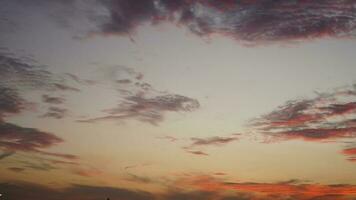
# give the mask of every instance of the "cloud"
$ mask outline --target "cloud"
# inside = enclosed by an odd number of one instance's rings
[[[54,153],[45,151],[45,149],[56,145],[60,143],[65,142],[62,139],[50,133],[38,130],[39,129],[21,127],[12,123],[8,123],[3,119],[10,114],[19,114],[28,107],[30,103],[29,103],[21,97],[16,88],[11,88],[11,84],[4,83],[4,85],[9,85],[9,87],[0,85],[0,149],[10,152],[18,152],[16,151],[31,153],[36,153],[44,155],[57,157],[70,160],[77,159],[77,157],[73,155],[69,154]],[[16,67],[9,71],[19,69],[21,70],[17,70],[19,77],[21,73],[29,80],[34,78],[36,73],[29,72],[26,65],[20,65],[20,67]],[[56,111],[59,115],[61,110],[49,110],[53,112]],[[17,65],[11,65],[7,62],[6,62],[10,68]],[[5,67],[0,69],[3,70],[7,68]],[[49,100],[53,102],[53,98]],[[0,76],[5,76],[2,73]],[[45,97],[47,101],[49,99]]]
[[[39,65],[33,58],[29,57],[20,56],[5,50],[0,50],[0,83],[3,87],[7,87],[13,89],[32,90],[55,91],[66,91],[79,92],[80,90],[74,87],[67,85],[67,80],[65,76],[57,74],[54,74],[47,70],[47,67],[43,65]]]
[[[200,156],[207,156],[210,155],[202,151],[196,150],[190,150],[186,149],[186,152],[192,154]]]
[[[154,180],[150,178],[145,176],[141,176],[133,174],[128,174],[128,178],[125,179],[128,181],[139,183],[145,183],[143,184],[153,183],[154,181]]]
[[[183,191],[173,191],[165,195],[164,199],[171,200],[208,200],[212,200],[215,196],[215,200],[217,196],[215,193],[203,191],[181,192]]]
[[[102,175],[104,173],[100,170],[95,168],[86,168],[80,167],[82,168],[74,168],[72,171],[73,174],[78,175],[84,177],[93,177]]]
[[[221,179],[212,178],[208,176],[194,176],[188,178],[177,180],[176,184],[180,183],[185,185],[176,185],[178,188],[171,187],[160,193],[154,193],[138,190],[133,190],[122,188],[100,186],[80,185],[76,184],[60,189],[53,189],[45,186],[22,182],[6,183],[0,183],[0,188],[2,188],[2,193],[6,199],[12,200],[17,199],[24,199],[33,200],[37,199],[60,200],[70,200],[79,199],[86,200],[110,198],[111,199],[134,200],[228,200],[310,200],[314,199],[327,200],[343,200],[356,198],[355,186],[351,185],[331,185],[309,184],[270,183],[237,183],[225,182]],[[193,187],[188,190],[187,187]]]
[[[202,138],[192,138],[190,139],[194,142],[190,145],[193,147],[194,146],[203,146],[216,145],[214,146],[224,145],[232,142],[238,140],[238,138],[234,137],[224,137],[214,136],[216,137]]]
[[[80,92],[80,89],[73,87],[60,83],[53,83],[53,87],[58,90],[65,91]]]
[[[133,1],[127,0],[71,1],[70,3],[44,2],[34,4],[19,0],[14,2],[19,8],[28,6],[38,13],[45,14],[48,19],[54,20],[56,24],[66,28],[74,28],[77,33],[87,32],[87,35],[110,35],[129,36],[132,40],[132,35],[138,31],[138,27],[145,25],[156,25],[164,23],[171,23],[185,28],[197,36],[206,37],[213,35],[220,35],[248,43],[262,43],[285,41],[297,41],[328,37],[337,38],[354,38],[356,26],[356,17],[354,12],[355,2],[351,0],[300,1],[290,0],[268,0],[254,1],[244,0],[240,1],[226,0],[217,2],[209,0],[147,0]],[[2,21],[6,22],[11,21],[10,17],[5,15]],[[88,24],[88,26],[78,26],[78,24]],[[20,12],[23,10],[15,10]]]
[[[108,115],[101,117],[84,120],[81,120],[81,122],[93,122],[105,120],[118,120],[135,119],[142,122],[146,122],[155,125],[164,120],[164,114],[167,112],[178,112],[180,111],[185,112],[189,112],[194,110],[200,106],[197,101],[193,99],[186,97],[178,95],[173,95],[169,94],[167,95],[156,96],[152,98],[148,98],[140,96],[131,96],[126,98],[124,102],[120,103],[117,108],[107,110]]]
[[[96,81],[87,79],[83,79],[76,75],[71,73],[65,73],[65,75],[75,82],[79,84],[89,85],[93,85],[96,84]]]
[[[356,89],[354,85],[327,93],[317,93],[316,97],[309,99],[302,99],[289,101],[275,110],[252,121],[251,125],[255,130],[264,134],[270,142],[284,140],[299,139],[307,141],[319,142],[332,141],[336,141],[341,139],[354,138],[356,137],[356,125],[355,121],[356,113]]]
[[[51,164],[44,162],[37,162],[39,163],[23,161],[21,162],[25,165],[22,166],[23,169],[30,169],[40,171],[48,171],[58,169],[58,167],[54,166]]]
[[[197,150],[197,148],[201,148],[209,146],[222,146],[235,141],[239,139],[237,138],[234,133],[234,136],[228,137],[222,137],[218,136],[203,138],[198,138],[194,137],[189,139],[192,141],[190,145],[182,148],[184,150],[188,153],[197,155],[202,156],[206,156],[210,155],[201,150]]]
[[[156,139],[167,140],[171,142],[175,142],[179,140],[178,138],[171,136],[160,136],[155,138],[158,138]]]
[[[30,183],[14,182],[16,183],[0,183],[1,192],[6,199],[13,200],[20,199],[35,200],[39,199],[56,200],[72,200],[79,199],[86,200],[101,199],[105,199],[109,197],[114,200],[116,199],[125,200],[152,200],[156,198],[150,193],[142,191],[136,190],[131,190],[122,188],[118,188],[101,186],[77,185],[73,185],[66,188],[60,189],[54,189],[41,185],[34,184]]]
[[[356,162],[356,147],[349,147],[351,148],[347,148],[341,151],[343,152],[340,152],[346,156],[348,156],[348,159],[347,160],[352,162]]]
[[[53,104],[63,104],[65,101],[66,100],[62,97],[55,97],[47,95],[42,95],[42,100],[44,103]]]
[[[42,88],[48,85],[52,78],[52,74],[48,71],[44,69],[46,68],[37,64],[33,59],[24,57],[20,57],[10,52],[2,51],[0,54],[0,75],[1,79],[0,81],[1,85],[12,86],[16,88],[20,87],[33,88]]]
[[[11,167],[9,168],[8,169],[8,170],[12,170],[11,171],[19,173],[20,172],[22,172],[26,169],[22,168],[16,167]]]
[[[56,107],[50,106],[52,107],[49,107],[46,113],[40,116],[43,117],[50,118],[61,119],[65,117],[68,111],[67,109],[63,108]]]
[[[26,101],[18,95],[17,91],[14,90],[0,85],[0,121],[1,123],[3,116],[4,118],[6,114],[17,114],[21,112],[26,106]]]
[[[313,184],[309,184],[298,181],[289,181],[274,183],[265,183],[243,182],[229,182],[224,179],[202,174],[191,175],[178,178],[174,183],[178,187],[177,190],[181,190],[188,187],[196,191],[203,191],[215,193],[223,193],[227,191],[233,191],[237,192],[237,195],[225,196],[224,198],[228,197],[232,199],[239,197],[241,195],[246,198],[241,199],[259,199],[263,200],[270,199],[284,199],[299,200],[321,199],[325,197],[334,196],[334,199],[355,198],[356,196],[356,186],[352,185],[331,185]]]
[[[104,76],[109,80],[113,81],[117,90],[121,97],[120,101],[116,107],[104,110],[106,114],[104,116],[80,120],[80,122],[95,122],[105,120],[113,120],[120,121],[132,119],[147,123],[154,125],[157,125],[165,119],[166,113],[173,112],[191,112],[197,110],[200,106],[198,100],[181,95],[156,90],[149,84],[143,81],[143,74],[137,72],[133,69],[120,66],[110,67],[106,68],[103,71]]]
[[[46,66],[39,65],[34,59],[26,57],[20,57],[20,56],[5,50],[0,50],[0,120],[10,114],[18,114],[29,107],[38,104],[36,103],[28,102],[21,97],[27,93],[36,91],[40,93],[43,103],[55,105],[63,104],[67,100],[63,97],[52,96],[42,93],[55,92],[59,95],[68,91],[75,92],[79,92],[79,89],[67,84],[68,80],[74,78],[61,74],[56,74],[52,73],[46,69]],[[54,106],[50,106],[47,111],[42,117],[47,117],[59,119],[63,118],[67,113],[67,109]],[[75,77],[79,80],[79,77]]]
[[[76,159],[77,157],[73,155],[67,154],[53,153],[45,151],[45,149],[56,145],[63,142],[64,140],[50,133],[41,131],[33,128],[26,128],[13,124],[4,122],[0,122],[0,148],[6,151],[16,152],[18,151],[22,152],[35,153],[68,159]]]
[[[0,160],[4,159],[14,154],[16,152],[10,151],[6,151],[8,152],[4,152],[0,154]]]
[[[136,32],[137,28],[144,24],[158,24],[162,22],[168,22],[178,24],[185,27],[193,33],[199,36],[207,36],[213,34],[217,34],[233,38],[234,39],[253,43],[260,42],[268,42],[312,39],[324,37],[355,37],[356,18],[354,11],[355,1],[349,1],[339,0],[333,1],[329,0],[325,1],[294,1],[290,0],[284,1],[267,0],[261,1],[221,1],[217,2],[206,0],[189,1],[185,0],[166,1],[164,0],[143,0],[139,1],[121,0],[112,0],[110,1],[103,1],[109,12],[108,20],[104,24],[99,24],[100,34],[109,35],[130,35]]]

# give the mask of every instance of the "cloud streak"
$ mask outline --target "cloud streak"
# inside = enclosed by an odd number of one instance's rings
[[[224,137],[214,136],[216,137],[202,138],[191,138],[192,142],[191,146],[207,146],[211,145],[218,146],[227,144],[237,140],[239,139],[235,137]]]
[[[313,141],[317,142],[330,141],[356,137],[356,125],[355,120],[356,108],[355,104],[356,100],[355,86],[350,87],[329,93],[319,94],[314,98],[310,99],[293,100],[288,102],[271,112],[263,116],[252,121],[251,126],[269,137],[270,141],[297,139],[301,139],[307,141]]]
[[[27,103],[26,102],[23,98],[20,97],[17,91],[0,85],[0,123],[6,115],[11,114],[16,114],[20,113],[23,109],[25,109]]]
[[[55,97],[47,95],[42,95],[42,100],[44,103],[53,104],[63,104],[65,101],[65,99],[61,97]]]
[[[11,151],[15,152],[17,151],[33,153],[38,153],[44,155],[59,157],[69,159],[76,159],[77,157],[73,155],[68,154],[63,154],[46,152],[45,149],[63,142],[64,140],[50,133],[41,131],[33,128],[27,128],[21,127],[17,125],[9,123],[1,122],[0,125],[0,148],[7,151]]]
[[[43,117],[48,118],[61,119],[65,117],[68,112],[68,110],[64,108],[56,107],[53,106],[49,107],[46,113],[40,116]]]
[[[275,0],[251,1],[221,1],[217,2],[208,0],[198,0],[194,1],[184,0],[169,1],[161,0],[143,0],[139,1],[119,0],[111,0],[109,1],[104,1],[103,5],[108,9],[109,15],[107,22],[99,25],[99,34],[110,35],[130,35],[134,33],[140,25],[147,24],[155,25],[164,22],[174,23],[185,27],[193,33],[199,36],[207,36],[213,34],[217,34],[252,43],[312,39],[324,37],[355,37],[356,17],[354,10],[355,2],[351,0],[301,1],[295,1],[289,0],[285,1]]]
[[[111,120],[122,121],[132,119],[147,123],[154,125],[157,125],[165,119],[165,114],[171,112],[192,112],[196,110],[200,107],[198,100],[188,97],[182,95],[159,91],[155,89],[149,84],[143,81],[143,74],[140,73],[130,68],[118,66],[120,67],[109,68],[109,69],[106,73],[109,79],[112,80],[115,85],[116,89],[121,96],[121,100],[116,107],[104,110],[108,115],[78,121],[83,122],[94,122],[106,120]],[[124,73],[126,78],[122,77]]]

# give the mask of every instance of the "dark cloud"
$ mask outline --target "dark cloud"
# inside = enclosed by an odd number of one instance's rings
[[[235,137],[224,137],[214,136],[216,137],[202,138],[192,138],[190,139],[194,142],[190,145],[193,146],[200,146],[217,145],[223,145],[235,141],[239,139]]]
[[[254,125],[265,125],[269,126],[264,128],[266,129],[273,127],[297,127],[303,125],[308,122],[319,120],[322,119],[320,115],[313,113],[305,113],[306,110],[310,109],[314,105],[315,101],[311,100],[295,100],[293,101],[289,101],[284,105],[280,107],[276,110],[266,115],[259,119],[259,121],[255,122]]]
[[[274,138],[276,139],[280,138],[281,140],[286,139],[286,140],[293,139],[302,139],[306,141],[321,141],[337,139],[348,138],[355,138],[356,136],[356,127],[348,127],[346,128],[305,128],[286,131],[282,131],[274,133],[273,134]]]
[[[1,123],[3,116],[4,118],[6,114],[17,114],[21,112],[26,106],[26,101],[20,97],[16,91],[16,90],[5,87],[2,87],[0,84],[0,121]]]
[[[47,95],[42,95],[42,100],[44,103],[55,104],[63,104],[65,101],[66,100],[62,97],[55,97]]]
[[[112,80],[115,85],[117,90],[121,96],[120,101],[116,107],[104,110],[107,114],[103,117],[99,117],[82,120],[78,120],[81,122],[94,122],[104,120],[116,120],[121,121],[130,119],[134,119],[143,122],[149,123],[153,125],[157,125],[164,120],[166,112],[190,112],[194,111],[200,107],[200,105],[198,101],[192,98],[181,95],[164,92],[156,90],[149,84],[143,81],[143,75],[130,68],[119,66],[117,67],[109,67],[103,72],[107,80]]]
[[[192,150],[186,149],[186,152],[192,154],[200,156],[207,156],[210,155],[202,151],[196,150]]]
[[[30,151],[37,152],[41,149],[46,148],[59,143],[63,142],[63,140],[56,136],[47,132],[43,132],[33,128],[25,128],[9,123],[0,123],[0,129],[1,147],[2,147],[8,150],[13,150]]]
[[[4,152],[0,154],[0,160],[4,159],[14,154],[16,152],[10,151],[6,151],[8,152]]]
[[[12,53],[8,52],[0,52],[0,77],[1,77],[0,81],[1,85],[14,86],[12,87],[41,88],[46,87],[51,81],[52,75],[49,71],[45,70],[45,66],[38,65],[33,59],[24,57],[20,57]]]
[[[115,81],[120,84],[129,84],[133,82],[129,79],[122,79]]]
[[[63,91],[69,91],[76,92],[80,92],[80,89],[73,87],[60,83],[53,83],[53,87],[58,90]]]
[[[198,109],[199,105],[198,101],[184,96],[167,94],[168,95],[164,95],[156,96],[152,98],[148,98],[141,96],[130,96],[126,98],[124,102],[120,103],[117,108],[114,108],[107,111],[109,115],[102,117],[85,120],[82,120],[82,122],[93,122],[103,120],[117,120],[134,119],[156,125],[164,119],[164,114],[167,112],[178,112],[180,111],[185,112],[189,112]]]
[[[356,192],[355,186],[349,185],[324,185],[316,184],[312,185],[308,184],[296,185],[291,184],[259,183],[226,183],[218,179],[208,179],[207,177],[200,176],[185,180],[180,180],[184,185],[179,186],[185,189],[170,189],[162,193],[153,193],[137,190],[133,190],[122,188],[100,186],[78,185],[72,185],[62,189],[53,189],[45,186],[28,183],[0,183],[1,192],[4,198],[11,200],[23,199],[32,200],[38,199],[57,200],[71,200],[80,199],[85,200],[104,199],[108,198],[112,199],[129,200],[315,200],[343,200],[355,198]],[[192,185],[195,189],[187,190],[185,188]]]
[[[21,199],[36,200],[45,198],[48,200],[61,200],[63,199],[60,192],[56,190],[40,185],[33,184],[29,183],[10,183],[2,182],[4,183],[0,183],[2,198],[5,198],[9,200],[16,200]]]
[[[214,136],[215,137],[200,138],[198,138],[194,137],[189,139],[193,142],[188,146],[186,146],[181,149],[185,150],[188,153],[197,155],[202,156],[206,156],[210,155],[201,150],[197,150],[197,148],[202,148],[208,146],[221,146],[235,141],[239,139],[235,136],[227,137]]]
[[[12,114],[18,114],[28,107],[29,103],[22,98],[19,94],[17,88],[11,88],[12,84],[2,83],[1,81],[5,81],[0,79],[0,144],[0,149],[11,152],[17,152],[15,151],[34,153],[38,153],[44,155],[53,156],[62,158],[67,159],[76,159],[76,156],[68,154],[53,153],[45,151],[45,149],[53,146],[63,142],[62,139],[52,134],[32,128],[27,128],[16,125],[11,123],[7,123],[4,119],[7,115]],[[10,70],[15,70],[15,72],[10,72],[17,74],[24,74],[25,79],[32,80],[36,73],[28,72],[27,69],[27,65],[20,66]],[[0,68],[1,70],[5,70],[8,67]],[[16,65],[8,65],[10,68]],[[6,78],[6,74],[1,74],[0,76],[4,75]],[[26,68],[25,70],[21,68]],[[17,71],[16,69],[21,69]]]
[[[227,36],[239,40],[250,42],[266,42],[292,40],[301,40],[318,38],[323,37],[354,37],[356,17],[355,12],[355,6],[356,2],[352,0],[326,0],[306,1],[284,0],[240,1],[233,1],[227,0],[217,2],[209,0],[141,0],[137,1],[123,0],[111,0],[107,1],[103,1],[109,12],[109,18],[106,23],[101,25],[101,34],[125,35],[129,35],[135,32],[137,27],[144,24],[158,24],[161,22],[170,22],[185,26],[192,32],[200,36],[206,36],[212,34],[217,34]]]
[[[66,78],[61,75],[56,75],[47,70],[47,66],[40,65],[33,59],[30,57],[21,57],[13,53],[6,51],[0,51],[0,85],[8,87],[13,89],[32,90],[62,91],[70,91],[77,92],[81,90],[73,87],[66,84]]]
[[[121,188],[105,187],[96,186],[78,185],[74,185],[71,187],[64,191],[64,196],[68,197],[64,199],[84,199],[82,200],[89,199],[100,199],[104,197],[110,197],[111,199],[130,200],[152,200],[156,198],[150,193],[142,191],[136,190],[130,190]]]
[[[200,191],[186,192],[172,191],[164,197],[164,199],[171,200],[209,200],[218,199],[217,196],[219,196],[215,193],[214,192]]]
[[[68,159],[76,159],[76,156],[68,154],[53,153],[45,151],[45,149],[53,146],[63,142],[64,140],[50,133],[41,131],[33,128],[27,128],[21,127],[17,125],[9,123],[1,122],[0,125],[0,148],[4,150],[14,152],[18,151],[22,152],[37,153],[44,155],[53,156]]]
[[[19,173],[20,172],[22,172],[26,169],[22,168],[16,167],[11,167],[9,168],[8,169],[8,170],[12,170],[11,171]]]
[[[66,115],[68,111],[67,109],[63,108],[56,107],[50,106],[52,107],[49,107],[46,113],[41,116],[42,117],[53,118],[57,119],[61,119],[66,116]]]

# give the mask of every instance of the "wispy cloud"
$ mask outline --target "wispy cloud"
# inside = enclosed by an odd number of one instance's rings
[[[198,138],[196,137],[190,138],[191,144],[182,148],[184,150],[188,153],[201,156],[208,156],[209,154],[204,151],[198,149],[201,148],[202,148],[210,146],[222,146],[233,142],[238,140],[238,139],[237,135],[233,135],[226,137],[216,136],[204,138]]]
[[[203,156],[207,156],[210,155],[204,152],[199,150],[191,150],[184,148],[182,149],[185,149],[186,152],[194,155]]]
[[[19,152],[36,153],[49,156],[53,156],[62,158],[67,159],[76,159],[77,157],[73,155],[69,154],[54,153],[45,151],[47,148],[51,147],[63,142],[63,139],[60,138],[51,133],[50,133],[33,128],[22,127],[18,125],[11,123],[6,122],[5,119],[9,115],[19,114],[28,107],[29,103],[21,97],[16,88],[11,88],[12,84],[3,83],[7,86],[0,85],[0,149],[9,152]],[[22,66],[21,64],[20,70],[25,71],[25,77],[29,76],[28,80],[33,80],[32,74],[34,73],[26,71],[28,66],[26,65]],[[11,65],[6,62],[6,66],[10,68],[17,65]],[[13,70],[17,69],[19,67],[15,67]],[[3,67],[2,70],[6,69],[6,67]],[[23,66],[26,70],[22,69]]]
[[[56,107],[53,106],[49,107],[46,113],[40,116],[43,117],[50,118],[61,119],[65,117],[68,112],[68,110],[64,108]]]
[[[236,137],[226,137],[214,136],[216,137],[200,138],[191,138],[192,142],[191,146],[203,146],[216,145],[214,146],[224,145],[232,142],[238,140],[238,138]]]
[[[350,147],[348,148],[347,148],[343,150],[342,149],[342,154],[344,154],[344,155],[349,157],[346,159],[352,162],[356,162],[356,147]]]
[[[142,176],[134,174],[128,174],[128,178],[127,176],[126,180],[129,181],[137,183],[141,183],[145,184],[152,183],[155,181],[149,177],[145,176]]]
[[[308,141],[329,141],[346,138],[352,138],[356,137],[355,115],[356,113],[356,98],[355,87],[353,86],[328,93],[318,94],[315,98],[290,101],[272,112],[252,121],[252,127],[269,137],[270,141],[279,140],[302,139]]]
[[[171,136],[160,136],[155,138],[158,138],[156,139],[167,140],[171,142],[175,142],[179,140],[178,138]]]
[[[10,151],[6,151],[0,154],[0,160],[4,159],[14,154],[16,152]]]
[[[27,102],[22,98],[21,98],[16,90],[5,87],[4,87],[0,85],[0,123],[6,115],[11,114],[16,114],[20,113],[23,109],[25,109]]]
[[[44,103],[53,104],[63,104],[65,101],[66,100],[62,97],[57,97],[46,95],[42,95],[42,100]]]
[[[58,91],[73,91],[77,92],[80,90],[66,84],[66,80],[64,76],[55,75],[48,70],[46,66],[38,64],[33,58],[29,57],[22,57],[13,53],[6,51],[0,51],[0,83],[3,87],[7,87],[15,89],[37,90]]]
[[[11,151],[16,152],[16,151],[33,153],[38,153],[44,155],[59,157],[69,159],[76,159],[77,157],[73,155],[68,154],[53,153],[45,151],[45,149],[56,145],[63,142],[64,140],[50,133],[41,131],[33,128],[27,128],[21,127],[17,125],[9,123],[1,122],[0,125],[0,148],[7,151]]]
[[[102,175],[104,173],[100,170],[95,168],[82,167],[79,167],[72,169],[72,173],[76,175],[78,175],[84,177],[93,177]]]
[[[195,99],[181,95],[158,91],[149,84],[143,81],[143,74],[140,73],[130,68],[118,66],[119,67],[108,68],[107,75],[109,79],[113,81],[117,90],[121,96],[121,100],[116,107],[104,110],[108,114],[101,117],[97,117],[78,121],[83,122],[95,122],[105,120],[114,120],[121,121],[131,119],[137,120],[143,122],[149,123],[153,125],[157,125],[165,119],[165,114],[169,112],[190,112],[194,111],[200,107],[199,102]],[[126,74],[126,78],[122,79],[122,74]],[[121,71],[121,74],[116,74]]]
[[[18,172],[17,173],[25,171],[25,169],[24,168],[16,167],[11,167],[7,169],[10,170],[14,172]]]

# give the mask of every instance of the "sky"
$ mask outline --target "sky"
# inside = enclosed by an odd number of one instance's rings
[[[21,199],[34,200],[96,200],[109,198],[115,200],[356,200],[356,61],[356,0],[104,0],[1,0],[0,5],[0,199],[13,200]]]

